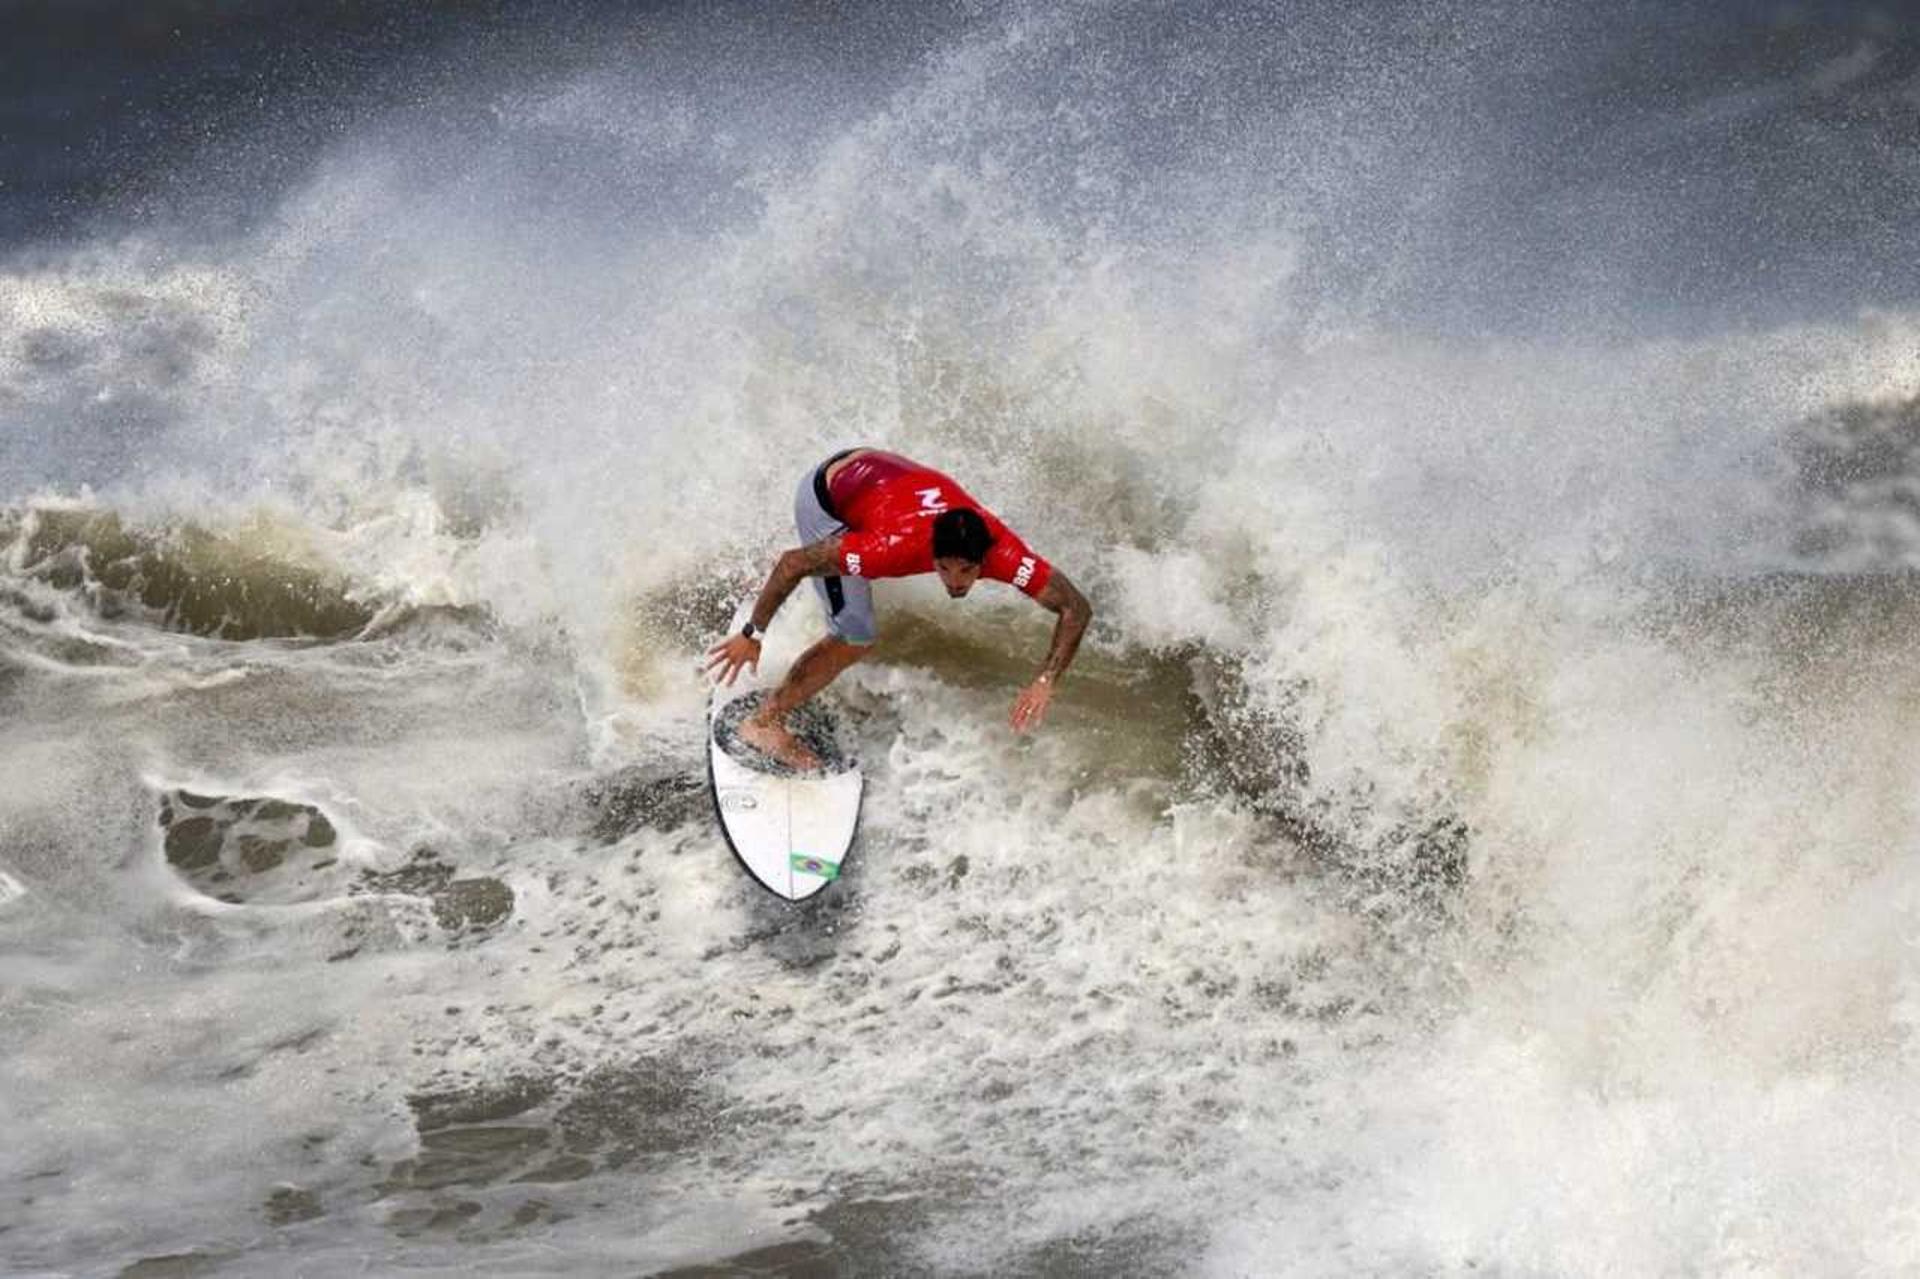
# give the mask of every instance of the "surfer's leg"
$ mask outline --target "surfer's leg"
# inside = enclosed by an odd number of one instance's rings
[[[820,761],[785,725],[786,717],[867,653],[869,645],[851,643],[836,636],[826,636],[812,645],[794,661],[779,687],[739,726],[738,733],[747,743],[789,765],[805,768],[818,768]]]
[[[870,583],[864,578],[834,576],[812,578],[832,633],[807,649],[793,662],[780,686],[739,726],[740,737],[751,745],[790,766],[813,768],[820,763],[810,750],[786,727],[786,717],[863,656],[877,636]],[[828,507],[824,472],[841,454],[837,454],[802,478],[795,497],[796,528],[804,545],[846,529]]]
[[[792,665],[782,683],[760,712],[771,723],[783,723],[784,717],[813,696],[866,653],[878,637],[870,582],[862,577],[814,577],[828,613],[829,635],[809,647]]]
[[[777,723],[816,694],[867,653],[871,646],[851,643],[834,636],[827,636],[813,644],[794,661],[781,684],[753,717]]]

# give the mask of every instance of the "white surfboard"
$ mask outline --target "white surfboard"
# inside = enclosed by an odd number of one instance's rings
[[[784,899],[796,901],[810,897],[839,877],[857,825],[864,780],[857,763],[843,754],[831,715],[815,704],[803,709],[791,725],[822,757],[825,766],[819,773],[793,773],[736,739],[731,729],[776,682],[743,669],[733,687],[715,686],[709,707],[709,765],[714,804],[723,833],[736,857],[756,882]],[[733,630],[746,619],[744,608]]]

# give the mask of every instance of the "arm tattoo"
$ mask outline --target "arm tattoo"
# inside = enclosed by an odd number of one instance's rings
[[[803,547],[786,551],[780,556],[759,595],[750,618],[757,630],[764,630],[797,584],[805,577],[835,574],[841,537],[834,535]]]
[[[1038,603],[1058,615],[1047,659],[1040,676],[1055,683],[1072,661],[1092,614],[1091,605],[1065,575],[1056,569],[1036,599]]]

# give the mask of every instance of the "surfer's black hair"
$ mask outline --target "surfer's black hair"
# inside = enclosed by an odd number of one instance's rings
[[[958,558],[977,564],[981,563],[994,540],[979,512],[968,508],[955,508],[941,512],[933,522],[933,555],[935,559]]]

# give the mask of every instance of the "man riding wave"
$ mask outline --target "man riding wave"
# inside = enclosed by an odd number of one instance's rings
[[[795,517],[802,545],[779,556],[743,629],[710,649],[709,671],[731,686],[743,666],[757,671],[763,631],[801,578],[813,577],[832,632],[806,650],[793,664],[782,683],[739,728],[741,739],[778,761],[797,768],[818,768],[818,758],[787,728],[786,717],[864,655],[877,637],[870,579],[937,572],[950,597],[962,598],[982,576],[1012,585],[1058,616],[1045,665],[1016,698],[1009,719],[1017,732],[1040,724],[1058,681],[1071,662],[1091,616],[1091,605],[1069,580],[947,476],[894,453],[860,447],[834,455],[803,478],[795,499]]]

